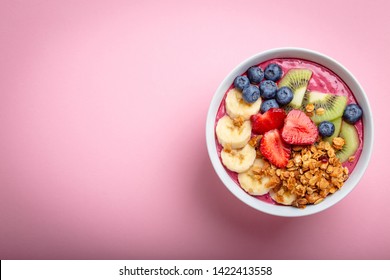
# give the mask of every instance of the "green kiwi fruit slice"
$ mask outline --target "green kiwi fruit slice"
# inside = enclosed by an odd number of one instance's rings
[[[323,138],[323,141],[330,142],[328,143],[332,144],[333,138],[337,137],[339,134],[341,129],[342,119],[341,117],[336,119],[332,121],[331,121],[334,125],[335,126],[335,130],[333,134],[331,136]]]
[[[287,113],[292,110],[294,109],[298,109],[302,111],[305,111],[305,108],[308,103],[307,100],[308,96],[308,92],[306,91],[302,100],[301,106],[297,107],[296,108],[296,104],[292,105],[291,102],[283,107],[283,108]]]
[[[331,121],[342,116],[344,111],[347,104],[347,97],[345,96],[337,95],[328,93],[324,93],[313,91],[308,93],[307,102],[314,105],[313,117],[312,115],[311,119],[317,124],[323,121]],[[317,109],[321,108],[324,109],[322,114],[317,114]]]
[[[312,75],[312,71],[308,69],[290,69],[286,74],[280,81],[278,84],[279,88],[286,86],[290,88],[293,92],[294,96],[291,102],[287,106],[297,109],[301,107],[304,96],[306,92],[307,86]]]
[[[339,136],[345,140],[345,143],[342,149],[336,152],[336,156],[339,158],[342,163],[348,160],[350,156],[354,155],[359,146],[359,139],[357,130],[354,125],[349,124],[343,121],[341,127],[340,135]]]

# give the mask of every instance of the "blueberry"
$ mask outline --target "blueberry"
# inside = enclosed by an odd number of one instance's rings
[[[293,94],[292,90],[288,87],[282,87],[277,91],[276,96],[276,100],[281,106],[289,104],[292,100],[293,98]]]
[[[262,68],[255,66],[251,66],[247,71],[247,76],[249,80],[252,84],[258,84],[263,80],[264,76],[264,72]]]
[[[266,101],[262,102],[261,107],[260,109],[261,113],[265,113],[267,111],[272,108],[279,108],[279,106],[275,99],[270,99],[268,100],[264,100]]]
[[[250,83],[249,79],[245,76],[237,76],[234,81],[234,84],[235,88],[241,91],[244,91],[242,90],[250,85]]]
[[[261,96],[265,99],[274,99],[277,91],[277,86],[273,81],[269,80],[264,80],[266,81],[261,82],[260,86],[260,90]]]
[[[362,109],[356,104],[350,104],[346,106],[346,107],[343,114],[343,119],[347,122],[351,124],[355,124],[362,116]]]
[[[328,121],[324,121],[320,123],[318,127],[319,133],[320,135],[324,137],[327,137],[331,136],[334,132],[335,131],[335,127],[333,123]]]
[[[257,101],[259,99],[260,95],[260,91],[258,87],[254,85],[251,85],[243,89],[242,96],[245,102],[249,103],[253,103]]]
[[[265,78],[265,79],[274,81],[274,82],[278,81],[281,77],[282,75],[282,71],[281,67],[278,64],[272,63],[266,67],[264,72]]]

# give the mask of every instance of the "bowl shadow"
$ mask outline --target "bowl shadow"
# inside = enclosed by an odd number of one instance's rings
[[[233,229],[236,233],[238,228],[242,234],[247,238],[263,240],[265,239],[270,240],[277,239],[291,224],[296,218],[289,218],[270,215],[259,211],[247,205],[234,196],[223,184],[214,170],[207,153],[201,155],[199,159],[198,169],[193,184],[194,195],[198,200],[199,206],[206,211],[210,219],[213,219],[221,227],[228,231]]]

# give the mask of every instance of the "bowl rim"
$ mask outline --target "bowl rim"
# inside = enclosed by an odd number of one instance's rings
[[[370,160],[373,148],[374,130],[374,124],[370,104],[364,89],[350,71],[344,66],[333,58],[319,52],[304,48],[288,47],[281,47],[267,50],[256,54],[246,59],[235,67],[224,79],[220,84],[215,92],[211,101],[207,115],[206,124],[206,141],[208,153],[214,169],[217,174],[224,185],[228,188],[230,192],[247,205],[261,212],[277,216],[290,217],[297,217],[311,215],[322,211],[331,207],[339,202],[349,194],[357,185],[367,168]],[[359,160],[350,176],[342,188],[319,204],[315,205],[309,205],[304,209],[300,209],[293,207],[277,205],[262,201],[248,194],[230,178],[218,156],[215,140],[215,125],[216,115],[219,107],[227,90],[231,85],[235,77],[245,72],[249,67],[274,58],[295,58],[308,60],[319,64],[329,69],[342,79],[350,89],[363,110],[363,118],[362,118],[364,130],[363,139],[363,148]]]

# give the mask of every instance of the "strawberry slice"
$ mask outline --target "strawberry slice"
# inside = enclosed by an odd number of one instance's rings
[[[260,145],[260,150],[262,154],[265,158],[269,160],[269,162],[278,167],[282,168],[286,167],[290,157],[291,152],[290,145],[286,144],[283,140],[280,134],[279,130],[275,129],[269,131],[265,133],[261,140]]]
[[[263,114],[259,113],[255,115],[252,115],[250,119],[252,124],[252,132],[255,134],[263,134],[270,130],[282,128],[284,123],[284,119],[286,118],[286,114],[284,110],[279,108],[272,108]]]
[[[299,110],[291,110],[286,117],[284,122],[284,126],[282,132],[282,137],[286,143],[297,145],[309,145],[314,144],[318,136],[318,131],[317,127],[311,119],[303,112]]]

